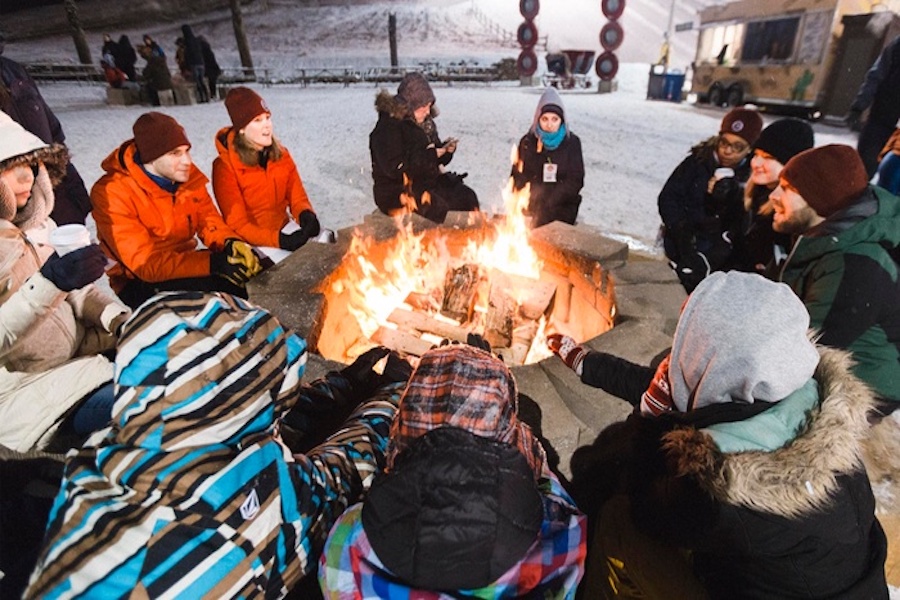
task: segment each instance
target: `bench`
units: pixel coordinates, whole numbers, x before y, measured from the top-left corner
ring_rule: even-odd
[[[32,63],[24,65],[27,73],[35,80],[48,81],[75,81],[87,83],[92,82],[101,82],[106,81],[99,66],[83,64],[57,63]]]

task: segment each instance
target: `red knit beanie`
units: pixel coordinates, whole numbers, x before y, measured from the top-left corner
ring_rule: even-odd
[[[856,149],[846,145],[832,144],[803,151],[790,159],[779,176],[798,191],[806,202],[820,216],[826,218],[853,203],[867,188],[869,179],[863,163]]]
[[[258,95],[255,91],[247,87],[241,86],[233,88],[229,91],[225,99],[225,106],[233,125],[236,130],[240,130],[262,113],[272,114],[262,97]]]
[[[134,140],[141,160],[144,164],[149,163],[163,155],[183,145],[191,145],[182,126],[172,117],[159,112],[149,112],[140,116],[133,125]]]
[[[754,145],[760,134],[763,124],[762,119],[757,111],[744,108],[734,108],[726,114],[722,121],[720,129],[720,134],[725,133],[730,133],[738,136],[745,140],[749,145]]]

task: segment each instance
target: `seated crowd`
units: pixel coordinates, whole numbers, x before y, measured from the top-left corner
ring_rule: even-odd
[[[869,429],[900,405],[900,199],[870,182],[857,150],[839,144],[815,147],[812,127],[794,118],[764,123],[757,111],[739,107],[725,114],[717,134],[697,145],[669,177],[658,198],[666,257],[688,294],[669,350],[657,365],[638,365],[551,332],[549,348],[585,382],[631,403],[633,413],[573,454],[570,481],[549,466],[544,440],[519,416],[517,379],[477,334],[466,344],[443,344],[414,361],[379,346],[316,381],[304,382],[307,342],[248,299],[247,282],[273,263],[266,250],[297,251],[322,229],[293,157],[276,136],[267,102],[249,87],[235,87],[224,100],[231,123],[216,132],[212,182],[191,159],[192,142],[175,118],[157,111],[140,115],[130,138],[109,153],[90,194],[98,241],[68,252],[54,245],[54,190],[67,175],[68,153],[61,143],[48,143],[0,112],[0,243],[4,244],[0,309],[0,448],[16,458],[0,460],[0,597],[257,597],[442,599],[459,598],[888,598],[884,567],[887,545],[860,450]],[[441,223],[450,211],[478,211],[480,202],[461,174],[446,171],[459,141],[437,135],[435,96],[424,75],[411,72],[393,94],[382,89],[375,98],[378,120],[369,138],[375,206],[389,216],[415,213]],[[555,88],[542,94],[511,171],[513,186],[530,194],[525,213],[534,228],[555,221],[576,224],[584,178],[581,145]],[[106,273],[114,296],[94,285]]]

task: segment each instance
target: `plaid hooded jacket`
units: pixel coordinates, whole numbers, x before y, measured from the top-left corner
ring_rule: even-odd
[[[451,345],[426,352],[411,378],[392,427],[387,473],[378,476],[364,504],[353,505],[333,526],[320,562],[319,579],[326,598],[333,600],[388,598],[395,600],[448,600],[452,598],[572,598],[584,571],[586,520],[547,466],[543,448],[528,426],[517,419],[517,388],[509,368],[490,354],[470,346]]]
[[[116,396],[111,427],[95,435],[84,448],[68,457],[64,479],[51,514],[44,546],[26,594],[28,598],[211,597],[281,597],[313,567],[333,520],[366,489],[382,461],[396,400],[387,387],[384,396],[362,404],[339,431],[306,455],[292,455],[275,434],[279,416],[317,398],[327,400],[345,392],[350,383],[335,373],[313,384],[316,394],[299,386],[306,359],[306,344],[265,311],[230,296],[172,292],[144,305],[125,326],[116,358]]]

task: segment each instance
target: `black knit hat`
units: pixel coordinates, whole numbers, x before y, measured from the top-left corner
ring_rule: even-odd
[[[762,131],[755,145],[756,149],[767,153],[784,165],[795,155],[814,146],[814,133],[812,127],[804,121],[797,119],[787,118],[774,121]]]
[[[541,114],[550,113],[554,114],[560,117],[561,120],[565,120],[564,116],[564,112],[561,106],[553,103],[549,103],[541,107]]]

